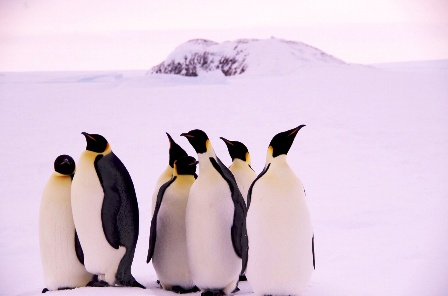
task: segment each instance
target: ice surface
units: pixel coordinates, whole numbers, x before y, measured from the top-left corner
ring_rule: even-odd
[[[304,183],[315,232],[316,271],[304,296],[378,296],[447,295],[448,244],[448,72],[442,62],[431,64],[420,63],[413,67],[377,67],[312,65],[286,75],[240,76],[231,78],[213,74],[192,78],[169,75],[146,75],[142,72],[116,72],[0,73],[0,109],[1,127],[0,214],[0,295],[39,295],[44,286],[38,247],[37,223],[41,193],[52,171],[54,158],[61,154],[70,154],[76,161],[86,146],[82,131],[102,134],[108,139],[113,150],[126,165],[135,183],[140,209],[140,234],[132,272],[149,289],[125,288],[84,288],[54,293],[60,295],[173,295],[156,287],[156,276],[151,264],[145,264],[150,223],[151,194],[157,178],[168,162],[168,143],[165,132],[169,132],[186,151],[195,156],[193,148],[179,134],[200,127],[209,135],[218,156],[229,166],[230,158],[220,136],[244,142],[251,152],[253,168],[259,173],[263,168],[266,149],[273,135],[301,124],[308,125],[299,132],[288,156],[289,162]],[[237,295],[250,295],[252,291],[248,283],[243,283]]]

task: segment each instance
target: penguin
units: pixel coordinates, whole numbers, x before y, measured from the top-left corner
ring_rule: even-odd
[[[185,156],[175,161],[173,165],[173,177],[167,182],[161,186],[158,192],[157,201],[154,214],[151,223],[151,227],[147,263],[152,259],[153,265],[163,289],[173,291],[179,293],[187,293],[199,291],[193,281],[188,260],[185,221],[185,215],[190,189],[195,180],[195,176],[197,160],[190,156]]]
[[[249,239],[249,256],[246,274],[256,295],[301,295],[310,280],[315,265],[314,254],[314,238],[309,211],[306,204],[303,184],[288,164],[286,156],[298,132],[305,125],[301,125],[293,129],[279,133],[272,138],[268,148],[265,168],[257,177],[249,189],[248,200],[247,228]]]
[[[75,172],[75,163],[72,157],[68,155],[59,155],[54,162],[54,171],[50,177],[43,191],[41,200],[39,220],[39,235],[40,251],[44,277],[45,287],[42,292],[57,290],[70,289],[85,286],[94,276],[87,272],[83,264],[83,252],[77,236],[72,215],[71,200],[71,190],[72,178]]]
[[[223,140],[227,147],[231,158],[232,159],[232,163],[229,169],[235,177],[237,184],[243,196],[245,202],[247,205],[247,194],[250,186],[257,176],[255,172],[251,166],[251,161],[250,154],[246,146],[242,143],[238,141],[231,141],[221,137],[219,139]]]
[[[184,149],[175,142],[172,138],[169,133],[166,133],[168,137],[169,141],[169,162],[165,170],[162,172],[157,181],[155,187],[152,197],[152,209],[151,213],[154,213],[155,205],[156,207],[157,198],[160,187],[171,179],[173,175],[173,167],[175,161],[182,157],[188,156]]]
[[[247,212],[245,204],[234,177],[227,167],[219,160],[206,133],[197,129],[182,134],[190,143],[198,154],[199,168],[199,175],[190,190],[186,212],[186,226],[188,253],[191,270],[194,282],[202,292],[202,295],[227,295],[236,289],[240,273],[244,271],[247,260],[247,235],[245,222]]]
[[[90,282],[88,286],[126,286],[146,288],[135,280],[131,273],[131,269],[139,231],[139,212],[136,194],[132,180],[125,166],[112,151],[110,145],[104,137],[100,135],[83,132],[87,142],[86,150],[81,155],[78,161],[77,172],[73,180],[72,189],[72,203],[73,217],[80,241],[84,251],[86,269],[91,273],[97,275],[97,281]]]

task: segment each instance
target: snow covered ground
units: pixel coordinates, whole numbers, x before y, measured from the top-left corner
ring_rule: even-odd
[[[52,171],[54,158],[61,154],[70,154],[76,161],[86,146],[82,132],[100,133],[108,139],[114,151],[126,165],[135,183],[141,214],[141,230],[132,272],[149,289],[125,288],[83,288],[52,293],[56,295],[171,295],[156,287],[156,276],[151,264],[145,264],[150,222],[151,195],[156,179],[168,162],[168,143],[165,132],[170,132],[176,141],[195,157],[194,150],[180,134],[194,128],[201,128],[207,132],[218,155],[225,163],[231,164],[225,145],[219,136],[244,142],[251,152],[254,169],[260,173],[264,164],[266,149],[273,135],[301,124],[307,124],[299,133],[289,153],[288,160],[304,183],[315,231],[316,255],[316,270],[304,296],[380,296],[447,295],[448,285],[448,65],[446,61],[417,65],[384,65],[380,67],[323,65],[303,67],[288,75],[223,77],[218,71],[194,78],[167,75],[145,75],[144,71],[122,72],[0,73],[1,162],[0,179],[0,295],[39,295],[44,285],[39,256],[37,226],[41,193]],[[243,283],[237,295],[251,295],[249,283]]]

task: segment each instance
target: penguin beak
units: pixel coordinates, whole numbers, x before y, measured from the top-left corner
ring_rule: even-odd
[[[221,137],[219,138],[225,142],[225,143],[229,145],[234,146],[234,144],[230,141],[224,138],[225,137]]]
[[[187,133],[183,133],[179,136],[183,136],[189,138],[193,138],[195,137]]]
[[[295,134],[302,128],[306,126],[307,125],[301,125],[299,126],[292,131],[290,132],[292,133],[288,134],[288,137]]]
[[[189,166],[196,165],[200,162],[196,161],[191,163],[190,162]]]
[[[172,138],[168,132],[166,132],[167,137],[168,136],[170,146],[171,148],[172,142]]]
[[[61,165],[66,164],[70,164],[69,160],[68,159],[64,159],[60,164]]]
[[[90,139],[96,142],[96,139],[91,136],[86,132],[82,132],[81,135],[82,133],[85,137]]]

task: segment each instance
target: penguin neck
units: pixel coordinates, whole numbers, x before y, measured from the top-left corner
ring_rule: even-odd
[[[208,170],[212,165],[209,159],[211,158],[211,157],[215,159],[217,158],[213,148],[210,142],[208,142],[207,149],[207,151],[203,153],[198,153],[198,157],[199,165],[198,164],[199,170],[199,174],[200,174],[202,170]]]
[[[235,158],[233,162],[232,163],[232,164],[229,169],[231,168],[234,169],[240,169],[244,168],[249,167],[250,164],[247,162],[237,158]]]
[[[274,158],[271,153],[270,155],[268,152],[265,168],[268,164],[271,164],[271,166],[288,166],[289,168],[289,165],[287,161],[287,155],[285,154],[280,155]]]
[[[182,175],[177,174],[177,172],[172,175],[176,177],[176,181],[179,182],[183,183],[185,182],[189,182],[191,183],[195,181],[195,179],[193,175],[186,175],[180,174]]]

